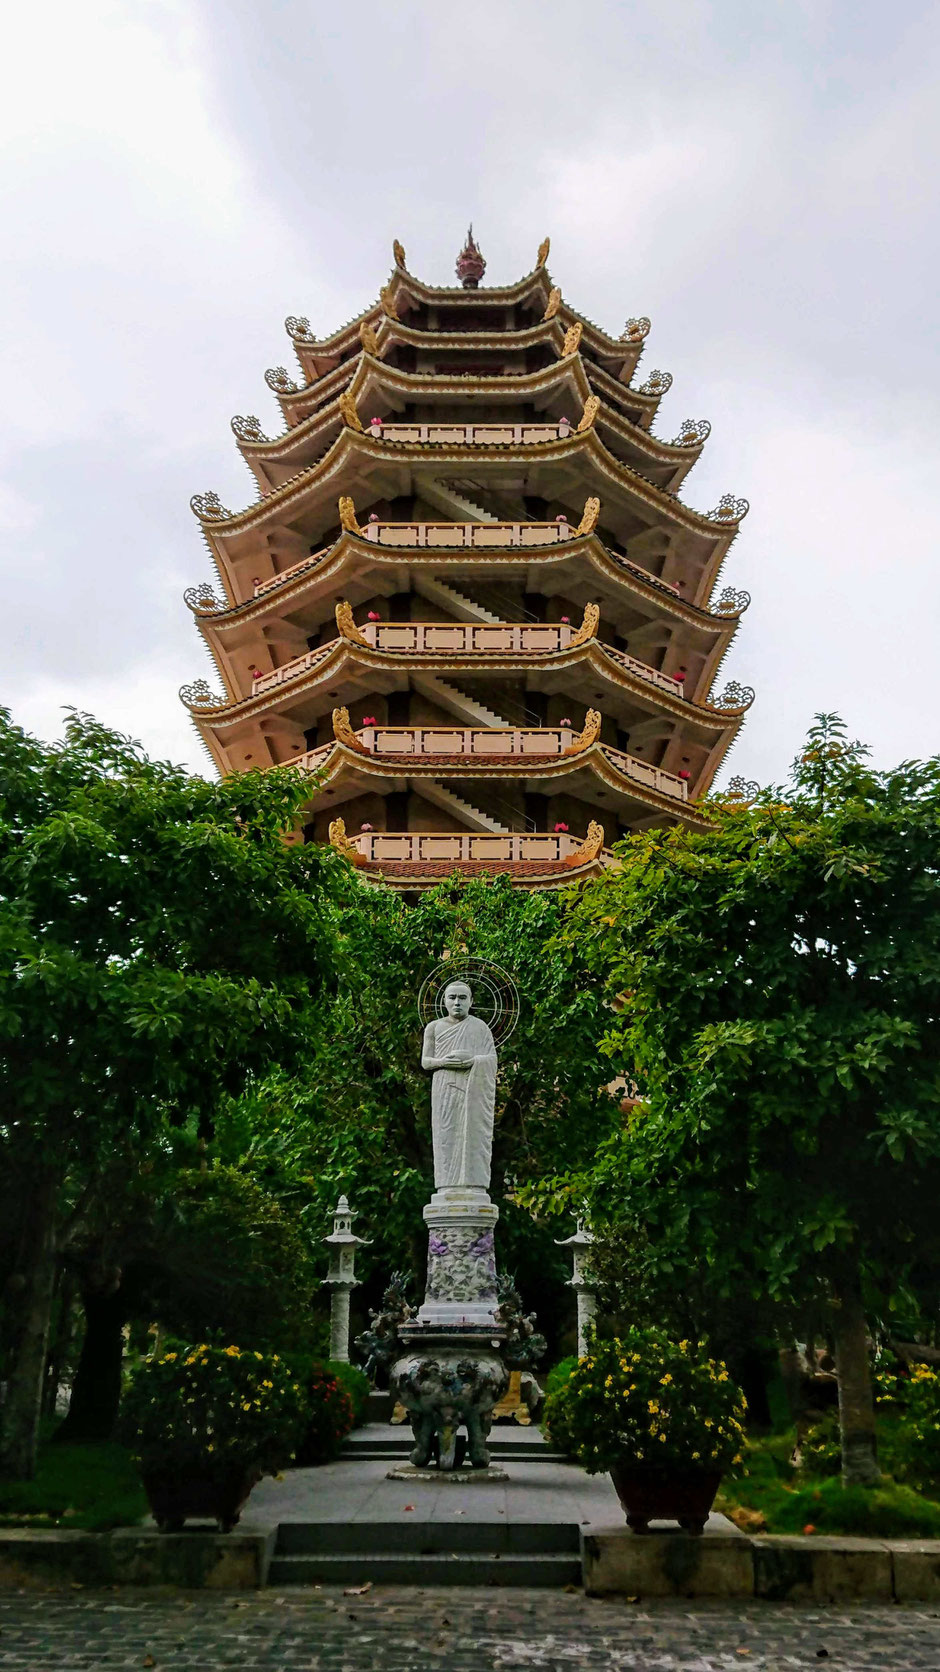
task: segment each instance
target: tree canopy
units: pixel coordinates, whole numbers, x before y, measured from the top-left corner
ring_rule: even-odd
[[[18,1209],[10,1276],[15,1302],[5,1313],[4,1355],[9,1385],[4,1407],[0,1466],[23,1475],[31,1471],[55,1264],[97,1202],[139,1162],[160,1121],[190,1121],[207,1131],[222,1094],[238,1092],[250,1073],[295,1061],[310,1037],[317,1005],[335,981],[332,903],[342,867],[328,850],[286,845],[283,839],[309,792],[309,777],[286,768],[208,783],[166,763],[149,761],[138,745],[84,716],[72,714],[62,743],[47,747],[24,733],[0,710],[0,1167]]]
[[[568,957],[587,964],[613,1006],[602,1047],[633,1072],[641,1095],[630,1124],[602,1145],[596,1164],[559,1185],[589,1199],[595,1220],[624,1236],[641,1226],[649,1269],[681,1282],[690,1264],[705,1269],[717,1293],[730,1293],[745,1274],[756,1294],[793,1300],[816,1296],[829,1301],[839,1355],[846,1474],[870,1480],[875,1472],[861,1285],[887,1305],[907,1286],[930,1286],[940,1271],[940,1028],[940,761],[908,762],[887,773],[872,770],[835,715],[818,716],[786,789],[714,800],[709,831],[657,830],[633,836],[618,848],[620,866],[587,883],[563,924],[561,942]]]

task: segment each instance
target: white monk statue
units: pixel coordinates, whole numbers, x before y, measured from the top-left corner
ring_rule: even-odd
[[[471,1014],[472,992],[467,982],[456,980],[448,985],[443,996],[447,1016],[428,1023],[423,1035],[422,1067],[432,1072],[432,1133],[435,1189],[466,1187],[488,1190],[490,1179],[497,1067],[494,1037],[485,1022]]]

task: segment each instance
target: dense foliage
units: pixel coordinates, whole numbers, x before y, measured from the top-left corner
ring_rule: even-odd
[[[543,1418],[550,1438],[592,1474],[619,1465],[720,1473],[740,1456],[744,1435],[745,1400],[723,1364],[710,1359],[703,1347],[687,1340],[674,1344],[658,1332],[649,1329],[630,1331],[621,1338],[595,1340],[571,1373],[548,1394]]]
[[[884,1311],[902,1290],[935,1289],[940,1263],[940,874],[940,759],[874,773],[834,716],[821,716],[809,737],[788,790],[716,802],[708,832],[674,828],[637,834],[620,848],[621,865],[588,883],[563,924],[562,943],[579,967],[586,963],[613,1005],[603,1047],[634,1075],[642,1095],[628,1127],[602,1143],[596,1164],[542,1189],[543,1206],[575,1194],[589,1199],[593,1223],[624,1243],[642,1227],[644,1265],[658,1283],[684,1284],[692,1248],[713,1293],[734,1298],[744,1276],[756,1300],[824,1304],[837,1342],[845,1474],[864,1483],[877,1479],[864,1298],[877,1296]]]
[[[187,1122],[207,1132],[222,1095],[237,1093],[250,1073],[295,1061],[309,1039],[316,1006],[333,979],[333,937],[327,901],[341,864],[323,849],[285,846],[282,838],[310,790],[305,774],[289,770],[240,774],[212,784],[145,757],[138,746],[82,716],[71,716],[63,742],[47,748],[13,725],[4,710],[0,718],[0,1175],[12,1219],[0,1244],[7,1282],[0,1354],[7,1390],[0,1434],[0,1470],[28,1476],[34,1462],[39,1398],[56,1280],[62,1261],[101,1203],[109,1203],[152,1152],[160,1123]]]

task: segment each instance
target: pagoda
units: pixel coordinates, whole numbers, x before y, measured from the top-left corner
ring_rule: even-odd
[[[306,318],[287,318],[300,376],[279,367],[266,374],[283,414],[283,432],[269,439],[254,416],[232,419],[238,447],[258,486],[253,504],[232,513],[210,492],[192,499],[216,568],[220,592],[205,582],[185,594],[223,686],[217,694],[201,678],[180,692],[221,774],[287,763],[311,769],[311,793],[299,839],[333,843],[369,880],[415,891],[451,874],[509,873],[524,887],[557,887],[609,863],[611,845],[626,832],[675,822],[704,824],[695,804],[707,789],[755,694],[732,681],[718,697],[711,690],[749,595],[727,586],[715,597],[721,566],[748,505],[728,494],[708,514],[689,508],[679,493],[708,436],[708,422],[686,421],[669,442],[653,433],[670,375],[636,376],[650,321],[632,317],[614,338],[573,309],[549,276],[547,238],[530,273],[510,286],[483,286],[486,262],[471,232],[457,262],[457,287],[428,286],[409,272],[401,244],[376,304],[328,337],[318,339]]]

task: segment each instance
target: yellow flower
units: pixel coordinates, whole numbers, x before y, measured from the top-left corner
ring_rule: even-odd
[[[659,1436],[661,1442],[665,1443],[667,1436],[663,1431]]]
[[[178,1356],[176,1352],[166,1354],[160,1362],[165,1363],[174,1362]]]
[[[657,1414],[659,1413],[660,1408],[657,1402],[652,1400],[648,1402],[648,1409],[650,1413]]]
[[[190,1355],[184,1362],[187,1367],[196,1363],[195,1355]]]
[[[661,1385],[665,1386],[671,1383],[673,1379],[670,1373],[666,1373],[661,1379]]]
[[[684,1353],[688,1352],[691,1343],[687,1339],[679,1342],[679,1350]]]
[[[692,1460],[700,1460],[700,1454],[697,1450],[691,1453]]]
[[[250,1402],[243,1401],[241,1405],[241,1409],[246,1412],[250,1413],[251,1407]]]

